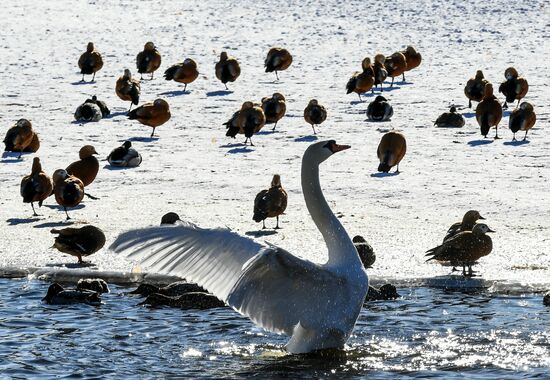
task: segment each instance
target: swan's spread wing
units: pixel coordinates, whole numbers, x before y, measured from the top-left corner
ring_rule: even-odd
[[[348,299],[346,281],[316,264],[300,259],[277,247],[272,246],[265,249],[248,264],[229,296],[227,302],[238,311],[247,316],[258,325],[270,331],[292,335],[294,327],[300,322],[302,326],[315,329],[331,317],[326,313],[337,314],[343,311],[338,304]]]
[[[225,302],[230,291],[241,275],[243,267],[247,262],[261,251],[264,246],[250,239],[238,235],[228,230],[222,229],[203,229],[188,223],[182,223],[174,226],[161,226],[129,231],[120,235],[110,248],[116,252],[123,252],[129,258],[135,260],[157,272],[178,275],[197,283],[207,289]]]
[[[204,287],[241,313],[247,316],[258,325],[270,331],[292,335],[293,329],[298,323],[307,328],[316,328],[336,314],[346,313],[347,300],[351,297],[346,281],[316,264],[298,258],[275,246],[268,247],[224,229],[202,229],[186,223],[173,226],[162,226],[130,231],[120,235],[110,248],[116,252],[122,252],[129,257],[158,272],[179,275]]]

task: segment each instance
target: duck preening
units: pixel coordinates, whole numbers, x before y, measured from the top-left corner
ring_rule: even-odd
[[[478,102],[479,102],[483,99],[485,91],[485,85],[489,83],[484,77],[482,70],[477,70],[475,77],[468,80],[464,89],[464,93],[469,100],[469,108],[472,108],[472,100]]]
[[[144,50],[138,53],[136,57],[136,64],[138,71],[141,75],[141,79],[143,80],[143,73],[151,73],[151,81],[153,78],[154,72],[160,67],[161,63],[161,56],[153,42],[147,42],[144,46]]]
[[[340,221],[333,213],[323,195],[319,178],[319,165],[335,153],[346,150],[349,146],[337,144],[334,140],[317,142],[309,146],[305,152],[302,161],[301,182],[306,205],[313,220],[323,237],[328,250],[328,260],[326,264],[318,264],[297,257],[283,249],[273,245],[265,245],[232,232],[226,229],[203,229],[186,222],[170,228],[160,226],[131,231],[121,234],[110,248],[117,252],[122,252],[128,257],[157,272],[180,276],[203,286],[224,302],[266,330],[291,336],[286,348],[291,354],[306,353],[321,349],[342,348],[350,337],[366,296],[369,284],[368,277],[354,245]]]
[[[475,210],[468,210],[464,215],[462,221],[452,224],[448,230],[443,240],[443,242],[451,238],[457,234],[464,231],[472,231],[473,228],[478,220],[485,220],[485,218],[480,215],[479,211]]]
[[[30,203],[33,210],[33,215],[38,216],[34,208],[34,202],[38,202],[39,206],[41,207],[44,200],[51,195],[53,188],[53,184],[52,180],[42,169],[39,157],[34,157],[31,174],[23,177],[20,187],[20,192],[24,203]]]
[[[96,50],[93,43],[89,42],[87,46],[87,50],[80,57],[78,61],[78,66],[81,70],[82,78],[81,82],[84,82],[84,75],[93,75],[91,82],[95,81],[95,76],[96,72],[100,70],[103,66],[103,62],[101,54]]]
[[[308,104],[304,110],[304,118],[307,123],[310,124],[313,130],[314,134],[316,134],[315,125],[319,125],[325,121],[327,117],[327,112],[324,106],[320,105],[316,99],[311,99]]]
[[[158,98],[152,103],[146,103],[130,112],[127,115],[130,120],[137,120],[141,123],[148,126],[152,127],[153,129],[151,136],[153,138],[156,127],[160,126],[167,122],[171,117],[170,108],[168,103],[163,99]]]
[[[264,97],[262,100],[262,109],[264,112],[266,120],[266,124],[274,124],[272,131],[274,131],[279,120],[285,115],[286,111],[286,107],[285,98],[282,94],[278,93],[274,93],[271,97]]]
[[[383,84],[387,77],[388,73],[385,67],[385,56],[382,54],[377,54],[374,58],[374,62],[373,66],[374,76],[375,81],[374,82],[375,87],[380,86],[380,91],[383,92]]]
[[[265,219],[275,217],[277,221],[275,229],[279,229],[279,216],[283,214],[287,206],[288,196],[281,184],[280,176],[276,174],[273,177],[270,188],[261,191],[256,195],[254,203],[254,210],[253,219],[256,223],[262,221],[263,225],[262,229],[265,229]]]
[[[459,113],[457,111],[455,106],[451,106],[449,111],[442,114],[438,117],[434,123],[435,126],[442,128],[460,128],[465,125],[465,121],[463,116]]]
[[[443,262],[449,262],[453,266],[463,266],[463,276],[473,276],[472,266],[482,257],[486,256],[492,252],[492,239],[486,233],[496,232],[489,228],[486,224],[480,223],[475,225],[471,231],[464,231],[457,234],[451,238],[445,241],[440,245],[427,251],[426,256],[431,256],[425,261],[435,260]],[[465,271],[468,266],[468,272]]]
[[[82,264],[83,262],[82,257],[89,256],[98,251],[105,245],[106,238],[102,230],[92,225],[87,225],[80,228],[74,228],[52,229],[50,232],[57,235],[53,247],[61,252],[78,257],[78,263]]]
[[[393,115],[393,108],[384,96],[379,95],[367,106],[367,116],[368,120],[373,121],[389,121]]]
[[[133,148],[130,141],[125,141],[122,146],[116,148],[111,151],[107,158],[107,160],[111,166],[120,167],[136,167],[140,165],[142,161],[141,155]]]
[[[260,105],[248,101],[244,102],[240,110],[234,113],[232,117],[224,124],[227,128],[226,136],[235,138],[236,134],[244,134],[246,138],[244,144],[246,145],[249,140],[252,147],[254,145],[251,139],[254,134],[260,131],[265,124],[266,118],[263,110]]]
[[[19,119],[14,126],[9,129],[8,130],[3,141],[5,145],[5,151],[12,152],[19,152],[18,158],[21,158],[22,152],[26,151],[30,147],[34,153],[39,147],[38,137],[32,127],[32,123],[26,119]]]
[[[199,73],[197,69],[197,64],[193,59],[187,58],[183,62],[175,64],[169,68],[165,71],[164,76],[166,80],[173,80],[180,83],[184,83],[184,91],[186,91],[187,85],[191,83],[198,77]]]
[[[493,86],[489,83],[487,83],[484,88],[484,94],[483,98],[476,107],[476,119],[480,127],[481,134],[486,138],[491,127],[495,127],[495,135],[494,139],[499,139],[498,134],[498,125],[501,120],[503,112],[502,107],[493,93]]]
[[[53,191],[57,203],[62,206],[66,214],[67,220],[71,219],[68,214],[67,207],[74,207],[81,203],[84,196],[84,186],[82,181],[78,178],[72,175],[69,175],[65,169],[57,169],[52,176],[54,186]]]
[[[347,94],[354,92],[358,94],[360,100],[361,102],[361,94],[369,91],[370,90],[374,91],[373,87],[375,82],[375,73],[373,67],[371,63],[370,58],[366,57],[362,63],[362,72],[355,72],[349,80],[346,86]]]
[[[503,108],[507,109],[507,102],[512,103],[516,100],[518,100],[517,106],[519,106],[520,100],[525,97],[528,91],[529,87],[527,80],[519,75],[516,69],[512,67],[510,67],[505,70],[504,77],[505,75],[506,80],[499,85],[499,92],[503,94],[506,98],[503,104]]]
[[[397,52],[386,58],[385,59],[384,65],[387,71],[388,76],[392,78],[391,87],[393,87],[394,79],[396,77],[398,77],[403,74],[406,70],[407,66],[407,62],[404,54],[400,52]]]
[[[275,47],[270,49],[264,62],[265,72],[275,72],[277,80],[279,80],[278,71],[282,71],[287,69],[291,64],[293,59],[291,54],[289,53],[287,49]]]
[[[396,173],[399,173],[399,165],[406,152],[407,147],[404,135],[398,132],[390,131],[383,136],[377,149],[377,155],[380,161],[378,168],[378,171],[387,173],[394,166],[396,166]]]
[[[222,52],[220,55],[220,60],[216,63],[215,68],[215,74],[218,79],[225,85],[226,90],[228,89],[227,82],[233,82],[239,77],[240,73],[240,66],[238,61],[233,57],[228,56],[227,52]]]
[[[533,108],[531,104],[527,102],[522,102],[520,107],[515,109],[510,115],[509,122],[509,129],[513,132],[514,136],[512,141],[516,141],[515,134],[519,131],[525,131],[525,135],[522,141],[525,141],[529,130],[533,127],[536,121],[536,115]]]
[[[115,90],[116,93],[119,98],[124,101],[130,101],[130,107],[128,112],[132,109],[132,104],[138,105],[141,89],[139,80],[133,78],[130,69],[125,69],[123,75],[117,79]]]
[[[422,58],[421,54],[412,46],[407,46],[405,50],[404,50],[400,52],[404,55],[406,62],[406,64],[405,71],[409,71],[417,67],[421,64]],[[403,71],[403,81],[405,81],[405,74]]]
[[[96,306],[101,304],[101,298],[99,293],[93,291],[83,290],[65,290],[61,285],[57,283],[53,283],[48,289],[46,296],[41,300],[48,304],[58,305],[67,304],[83,303]]]

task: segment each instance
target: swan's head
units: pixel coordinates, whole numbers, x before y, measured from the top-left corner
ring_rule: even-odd
[[[335,140],[325,140],[313,144],[309,146],[304,154],[304,160],[307,158],[319,164],[323,162],[335,153],[351,148],[349,145],[338,145]]]

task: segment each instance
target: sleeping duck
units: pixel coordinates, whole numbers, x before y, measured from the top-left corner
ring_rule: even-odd
[[[370,103],[367,109],[367,116],[368,120],[373,121],[389,121],[393,115],[393,107],[388,103],[386,98],[380,95],[378,95],[375,100]]]
[[[187,58],[182,63],[178,63],[172,66],[165,71],[164,76],[166,80],[173,80],[180,83],[184,83],[184,93],[186,90],[187,85],[191,83],[198,77],[199,73],[197,69],[197,64],[193,59]]]
[[[461,114],[457,112],[455,106],[451,106],[449,111],[442,114],[438,117],[434,124],[435,126],[443,128],[460,128],[464,126],[465,122],[464,118]]]
[[[67,207],[74,207],[81,203],[84,196],[84,186],[81,180],[73,175],[69,175],[65,169],[57,169],[52,176],[54,185],[53,191],[56,201],[64,210],[66,212],[67,220],[71,219],[68,214]]]
[[[509,122],[509,126],[510,130],[514,133],[514,136],[512,141],[516,141],[515,135],[519,131],[525,131],[525,135],[522,141],[525,141],[529,130],[533,127],[536,121],[536,115],[534,112],[533,106],[527,102],[523,102],[520,107],[515,109],[510,115]]]
[[[89,256],[98,251],[103,247],[106,241],[106,238],[102,230],[92,225],[87,225],[80,228],[74,228],[70,227],[61,229],[52,229],[50,232],[57,235],[53,247],[62,252],[77,257],[79,265],[83,263],[82,257]]]
[[[405,56],[406,62],[406,66],[405,71],[409,71],[417,67],[421,64],[422,58],[421,54],[412,46],[407,46],[407,48],[400,52]],[[403,81],[405,81],[405,74],[403,71]]]
[[[168,103],[164,99],[158,98],[152,103],[146,103],[130,112],[127,115],[130,120],[138,120],[142,124],[149,126],[153,128],[151,136],[152,138],[154,135],[155,129],[160,126],[167,122],[171,117],[170,108]]]
[[[244,134],[246,138],[244,144],[246,145],[249,139],[250,141],[250,145],[254,147],[254,145],[251,139],[253,135],[260,131],[265,124],[266,118],[263,110],[260,105],[249,102],[244,102],[237,116],[236,124],[239,129],[239,134]]]
[[[324,106],[320,105],[316,99],[311,99],[308,104],[304,110],[304,118],[307,123],[310,124],[313,130],[314,134],[316,134],[315,125],[320,125],[326,120],[327,116],[327,112]]]
[[[144,46],[144,50],[138,53],[136,57],[136,64],[138,71],[141,75],[141,79],[143,80],[143,73],[151,73],[151,81],[153,78],[154,72],[160,67],[161,63],[161,56],[153,42],[147,42]]]
[[[37,134],[33,131],[32,124],[29,120],[25,119],[19,119],[15,125],[8,130],[3,141],[5,145],[5,151],[12,152],[19,152],[18,158],[21,158],[22,153],[33,143],[33,139],[38,139]],[[39,148],[39,143],[38,146],[35,151]]]
[[[274,47],[270,49],[264,62],[265,72],[275,72],[277,80],[279,80],[278,71],[286,70],[291,64],[293,60],[292,55],[287,51],[289,50],[282,48]]]
[[[33,210],[33,215],[38,216],[34,208],[33,202],[38,202],[39,206],[41,207],[43,201],[51,195],[53,188],[53,184],[52,180],[42,169],[39,157],[34,157],[31,173],[23,178],[20,185],[20,192],[24,203],[30,203]]]
[[[228,56],[227,52],[222,52],[220,55],[220,60],[216,63],[215,68],[215,75],[225,86],[228,91],[227,82],[233,82],[239,77],[240,73],[240,66],[238,61],[233,57]]]
[[[46,296],[42,300],[44,303],[55,305],[68,304],[83,303],[91,305],[96,306],[101,304],[101,298],[99,293],[91,291],[85,290],[65,290],[61,285],[57,283],[53,283],[48,289]]]
[[[74,116],[75,120],[80,121],[88,122],[92,121],[95,122],[99,121],[103,118],[103,114],[100,107],[96,103],[91,100],[93,99],[87,99],[84,103],[78,106],[75,112]]]
[[[255,198],[253,219],[256,223],[262,221],[263,225],[262,229],[265,229],[265,219],[275,217],[277,221],[275,229],[279,229],[279,216],[283,214],[287,206],[288,196],[286,192],[282,187],[281,183],[280,176],[276,174],[273,177],[270,188],[260,191]]]
[[[133,148],[130,141],[125,141],[122,146],[116,148],[108,155],[107,160],[111,166],[120,167],[136,167],[140,165],[142,161],[141,155]]]
[[[138,105],[141,89],[139,80],[133,78],[131,73],[129,69],[125,69],[123,75],[117,79],[115,87],[115,91],[117,95],[121,100],[126,101],[130,101],[130,107],[128,112],[132,109],[132,104]]]
[[[89,75],[93,74],[92,83],[95,79],[96,72],[100,70],[103,66],[103,62],[101,54],[97,51],[96,51],[93,43],[89,42],[87,46],[87,50],[80,57],[78,62],[78,66],[81,70],[82,78],[81,82],[84,82],[84,75]]]
[[[479,70],[476,73],[475,77],[468,80],[464,89],[464,93],[469,100],[469,108],[472,108],[472,101],[480,102],[483,98],[484,94],[485,85],[489,83],[484,77],[483,71]]]

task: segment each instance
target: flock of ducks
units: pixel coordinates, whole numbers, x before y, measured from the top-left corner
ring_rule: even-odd
[[[79,150],[79,160],[55,171],[51,178],[43,169],[39,158],[34,156],[31,173],[22,178],[20,189],[23,202],[31,204],[33,215],[37,217],[34,202],[40,206],[49,197],[53,195],[58,205],[65,211],[66,217],[70,219],[67,209],[77,206],[85,196],[98,199],[84,191],[95,179],[99,170],[98,154],[94,146],[86,145]],[[504,71],[505,81],[500,84],[499,90],[506,98],[503,104],[495,97],[492,84],[486,80],[481,69],[467,82],[464,91],[472,108],[472,101],[478,102],[475,113],[482,135],[486,137],[491,128],[495,127],[495,138],[498,138],[498,127],[507,104],[517,100],[517,107],[510,113],[509,126],[514,135],[519,131],[525,131],[524,141],[537,120],[532,105],[527,102],[520,103],[528,91],[528,82],[511,66]],[[491,239],[485,234],[493,231],[484,224],[475,224],[476,219],[482,219],[477,212],[468,211],[462,222],[451,228],[441,245],[428,251],[429,259],[462,266],[464,275],[472,275],[471,266],[481,257],[489,254],[492,248]],[[353,73],[346,86],[347,93],[362,94],[379,88],[383,92],[383,83],[391,77],[391,87],[395,78],[401,76],[405,79],[405,72],[416,68],[422,63],[422,56],[413,46],[386,56],[377,53],[372,60],[367,56],[361,63],[362,71]],[[273,124],[273,131],[287,111],[285,95],[277,92],[256,102],[246,100],[225,124],[227,137],[235,137],[238,133],[245,136],[245,146],[267,124]],[[132,109],[139,104],[141,92],[140,80],[135,79],[128,68],[115,83],[115,92],[121,100],[130,102],[127,118],[152,128],[151,138],[155,135],[156,128],[166,123],[171,117],[168,101],[160,98]],[[50,232],[56,235],[54,248],[77,257],[79,261],[102,248],[105,243],[105,234],[94,225],[81,228],[54,229]],[[279,228],[279,217],[286,211],[288,196],[281,184],[280,175],[274,175],[269,188],[258,193],[254,201],[253,221],[265,223],[266,218],[276,218],[275,230]],[[396,130],[382,135],[377,151],[379,162],[378,171],[388,173],[394,166],[399,173],[399,165],[406,153],[407,147],[405,136]],[[38,136],[29,120],[21,119],[7,131],[4,141],[5,150],[19,153],[18,159],[25,152],[35,152],[41,147]],[[183,62],[170,66],[164,73],[164,79],[184,84],[184,90],[199,77],[196,61],[187,57]],[[143,74],[151,74],[150,80],[161,65],[161,55],[153,42],[147,42],[136,58],[137,70],[143,81]],[[242,73],[238,60],[224,51],[215,65],[215,75],[225,86],[236,81]],[[111,112],[105,103],[94,96],[78,106],[74,116],[77,121],[99,121]],[[132,146],[130,141],[125,141],[122,146],[115,148],[106,158],[111,166],[134,167],[141,163],[142,157]],[[278,81],[280,71],[288,70],[294,59],[287,49],[274,47],[269,50],[264,62],[265,72],[274,72]],[[92,75],[92,82],[105,63],[91,41],[78,61],[83,81],[86,75]],[[377,122],[390,120],[394,110],[385,97],[379,95],[366,107],[368,120]],[[304,121],[310,125],[313,131],[327,119],[327,109],[316,99],[311,99],[303,111]],[[438,116],[435,126],[459,128],[465,125],[464,119],[453,105],[449,112]]]

